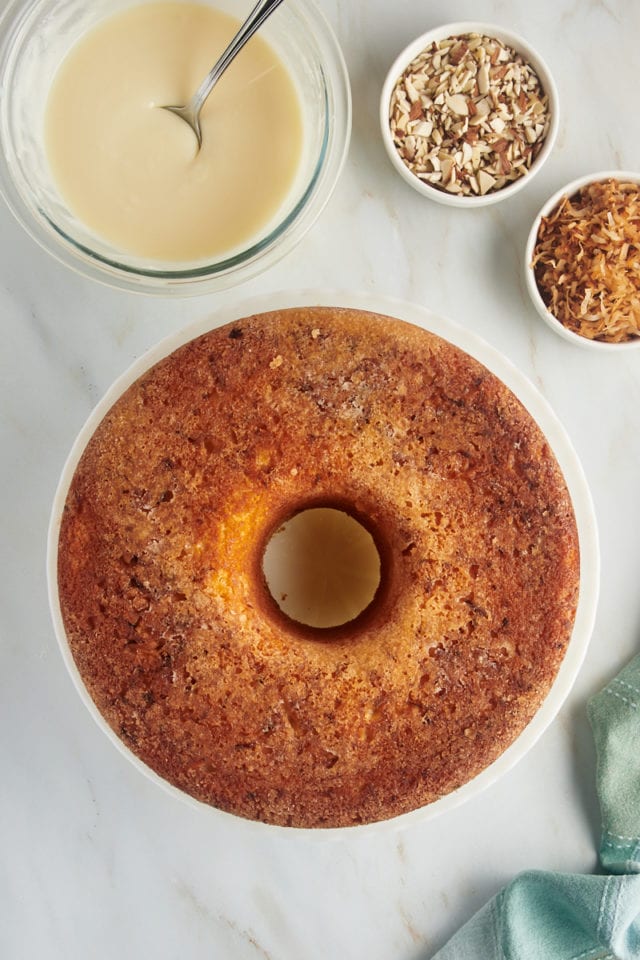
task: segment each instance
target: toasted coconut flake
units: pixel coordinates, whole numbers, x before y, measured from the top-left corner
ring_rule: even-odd
[[[548,310],[568,329],[589,339],[613,343],[625,342],[640,337],[640,185],[611,179],[587,185],[570,197],[565,196],[548,216],[541,218],[532,263],[538,289]]]

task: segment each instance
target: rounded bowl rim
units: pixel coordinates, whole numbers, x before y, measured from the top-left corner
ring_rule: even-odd
[[[112,384],[79,430],[61,472],[52,505],[48,531],[46,564],[49,604],[57,644],[73,684],[94,721],[121,754],[148,779],[193,808],[206,809],[230,823],[240,823],[254,829],[301,834],[311,838],[344,838],[346,834],[398,829],[424,822],[451,810],[482,793],[515,766],[537,742],[557,714],[569,694],[585,658],[596,616],[600,583],[600,555],[597,522],[593,502],[584,471],[568,435],[551,406],[531,380],[504,355],[477,334],[422,306],[393,297],[339,290],[292,290],[268,294],[220,307],[206,317],[166,337],[133,362]],[[360,825],[316,829],[283,827],[238,817],[202,803],[166,781],[137,757],[111,729],[91,699],[72,657],[63,624],[57,589],[57,544],[64,501],[80,456],[100,420],[113,403],[144,371],[187,341],[212,328],[246,315],[294,306],[316,306],[320,305],[348,307],[379,313],[409,321],[444,337],[479,360],[513,391],[543,431],[560,465],[574,508],[578,530],[581,562],[579,599],[572,634],[560,668],[546,698],[518,737],[496,760],[463,786],[430,804],[390,819]]]
[[[586,185],[610,179],[632,182],[640,184],[640,172],[608,169],[582,175],[566,183],[549,196],[537,213],[528,232],[524,254],[524,268],[525,282],[530,299],[537,313],[550,329],[567,342],[591,350],[606,351],[611,353],[631,350],[640,347],[640,337],[620,343],[612,343],[590,339],[567,328],[546,306],[538,288],[532,263],[535,246],[542,217],[548,216],[564,196],[570,196]]]
[[[401,50],[387,72],[382,88],[379,107],[379,116],[382,138],[386,152],[393,167],[409,185],[421,195],[447,206],[470,209],[486,206],[508,199],[528,184],[544,165],[554,148],[559,128],[560,112],[558,89],[552,73],[546,62],[534,47],[522,36],[500,25],[479,21],[455,21],[431,29],[416,37]],[[393,88],[406,67],[430,42],[461,34],[474,32],[483,34],[503,41],[523,55],[535,71],[549,100],[550,114],[549,130],[539,153],[528,172],[516,180],[497,191],[479,196],[474,195],[464,196],[447,193],[421,181],[402,161],[394,145],[389,128],[389,104]]]
[[[250,243],[245,250],[237,251],[228,257],[215,259],[211,263],[187,266],[160,264],[157,269],[132,268],[104,257],[70,238],[39,209],[26,203],[12,173],[10,150],[0,150],[0,196],[25,233],[42,249],[60,263],[79,275],[117,290],[161,297],[186,297],[209,294],[234,287],[263,273],[293,250],[316,222],[333,194],[347,159],[352,130],[352,93],[347,65],[335,31],[316,0],[293,0],[295,7],[317,27],[319,40],[319,60],[327,109],[325,134],[312,174],[303,187],[296,203],[270,231],[266,237]],[[13,53],[11,40],[21,21],[32,9],[21,0],[9,0],[0,17],[0,83],[10,65]],[[5,118],[8,107],[0,108],[0,139],[7,140]],[[132,6],[141,0],[131,0]]]

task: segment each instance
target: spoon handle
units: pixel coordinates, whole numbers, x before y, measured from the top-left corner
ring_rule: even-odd
[[[259,0],[256,4],[239,30],[222,54],[212,69],[202,82],[194,94],[190,105],[192,110],[197,113],[207,98],[215,84],[226,68],[263,23],[284,0]]]

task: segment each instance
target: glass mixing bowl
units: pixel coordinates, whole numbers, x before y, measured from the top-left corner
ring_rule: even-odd
[[[340,49],[329,23],[309,0],[288,0],[265,23],[260,32],[286,65],[299,94],[304,125],[302,155],[294,184],[274,220],[242,248],[206,261],[179,263],[155,261],[128,254],[93,234],[69,209],[52,178],[44,147],[44,115],[50,85],[61,62],[74,43],[105,17],[136,4],[134,0],[38,0],[10,0],[0,16],[0,122],[0,191],[19,222],[46,251],[82,274],[118,288],[147,293],[185,295],[210,292],[235,285],[263,271],[291,250],[318,217],[333,191],[347,154],[351,125],[351,100],[348,76]],[[211,5],[241,20],[248,14],[247,0],[211,0]]]

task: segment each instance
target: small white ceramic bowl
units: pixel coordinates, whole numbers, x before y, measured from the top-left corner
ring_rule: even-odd
[[[602,171],[583,176],[568,183],[553,194],[545,203],[534,220],[527,239],[524,262],[526,286],[536,311],[552,330],[567,341],[579,346],[603,352],[626,351],[640,347],[640,337],[621,343],[611,343],[589,339],[569,329],[548,310],[538,288],[533,267],[534,251],[542,218],[548,216],[565,196],[570,197],[583,187],[591,183],[612,179],[640,184],[640,172],[614,171]]]
[[[394,168],[416,191],[424,196],[448,206],[472,208],[485,206],[506,199],[522,189],[542,167],[552,150],[557,134],[559,122],[559,101],[557,88],[550,71],[543,59],[527,42],[517,35],[499,26],[473,21],[461,21],[447,24],[431,30],[416,38],[397,56],[388,73],[383,86],[380,101],[380,122],[383,141],[388,155]],[[411,171],[400,157],[394,144],[389,124],[389,112],[392,93],[397,82],[411,62],[433,42],[470,33],[477,33],[499,40],[519,53],[537,74],[549,104],[549,129],[541,149],[528,172],[495,192],[468,196],[449,193],[423,181]]]

